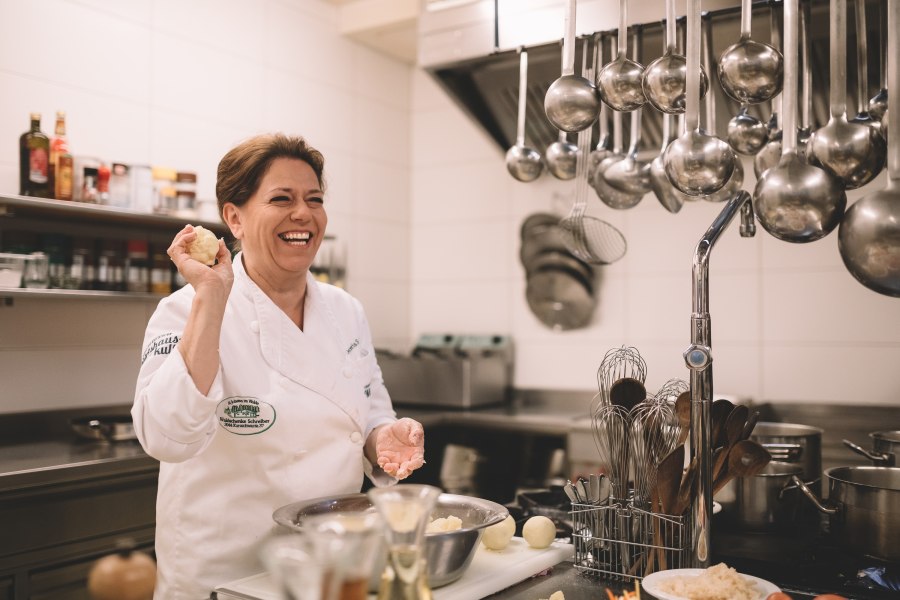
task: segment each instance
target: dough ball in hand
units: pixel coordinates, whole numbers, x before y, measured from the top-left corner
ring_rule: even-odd
[[[532,548],[539,549],[547,548],[552,543],[555,538],[556,532],[556,528],[553,522],[548,518],[544,516],[533,516],[527,520],[523,527],[523,536],[526,541]]]
[[[212,232],[201,226],[195,226],[194,231],[196,238],[189,245],[188,250],[191,258],[210,266],[215,264],[216,256],[218,252],[219,244],[218,240]]]
[[[482,537],[482,542],[489,550],[503,550],[509,543],[515,532],[515,521],[510,515],[505,520],[501,522],[486,528]]]

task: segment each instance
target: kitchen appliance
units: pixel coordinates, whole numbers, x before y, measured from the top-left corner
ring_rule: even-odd
[[[131,415],[105,415],[92,417],[74,419],[70,421],[71,430],[80,438],[103,442],[117,442],[137,439]]]
[[[514,355],[512,338],[502,335],[477,335],[423,334],[409,355],[403,355],[380,349],[376,350],[384,381],[394,404],[462,409],[506,403],[511,384]]]

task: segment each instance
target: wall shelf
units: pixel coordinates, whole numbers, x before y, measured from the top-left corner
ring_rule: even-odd
[[[7,305],[12,304],[12,299],[58,299],[67,300],[137,301],[158,301],[166,296],[161,294],[91,290],[55,289],[20,288],[0,288],[0,298]]]
[[[201,225],[219,235],[226,235],[230,233],[225,224],[220,221],[207,221],[178,216],[151,214],[123,208],[69,201],[27,197],[0,193],[0,217],[15,217],[19,216],[95,224],[119,224],[137,229],[148,229],[166,231],[177,231],[187,223]]]

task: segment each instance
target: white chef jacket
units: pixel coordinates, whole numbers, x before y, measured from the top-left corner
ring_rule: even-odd
[[[155,600],[205,599],[216,585],[258,572],[258,543],[273,530],[272,511],[282,505],[306,499],[360,491],[364,473],[380,486],[396,482],[363,457],[364,442],[375,427],[397,419],[377,364],[369,327],[360,303],[346,292],[308,276],[303,331],[247,276],[239,253],[234,260],[234,283],[226,306],[219,347],[220,368],[207,395],[199,393],[176,346],[184,329],[195,293],[190,285],[161,300],[146,329],[132,415],[137,436],[146,452],[161,462],[157,503],[156,544],[158,571]]]

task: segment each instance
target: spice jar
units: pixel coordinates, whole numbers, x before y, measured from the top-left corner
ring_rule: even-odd
[[[126,291],[130,292],[145,293],[149,291],[149,266],[148,245],[145,240],[129,240],[127,243],[127,254],[125,268],[126,272],[125,277],[126,287]]]
[[[161,251],[154,251],[152,261],[150,277],[150,291],[155,294],[169,294],[172,290],[172,283],[171,262],[165,252]]]

